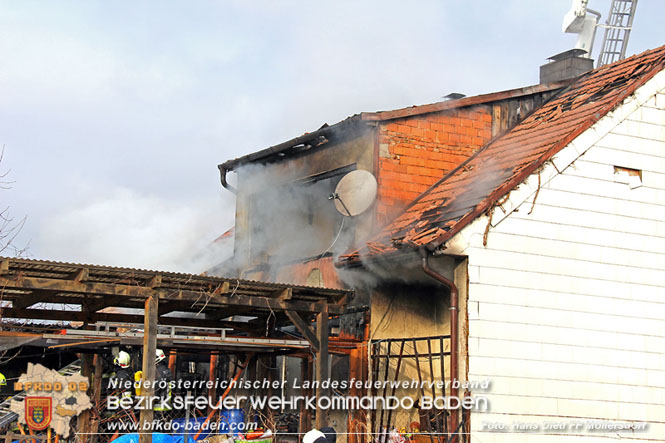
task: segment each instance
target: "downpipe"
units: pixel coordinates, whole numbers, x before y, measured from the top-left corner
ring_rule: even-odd
[[[429,254],[425,251],[421,249],[422,259],[422,268],[425,273],[448,288],[450,292],[450,331],[451,343],[450,347],[451,363],[450,373],[451,383],[451,396],[457,396],[458,390],[455,384],[458,377],[458,338],[459,334],[458,309],[459,298],[458,289],[452,281],[440,274],[431,268],[428,263]],[[458,422],[458,410],[454,408],[451,412],[452,429],[456,429]],[[441,377],[446,377],[443,373]]]
[[[220,181],[223,187],[233,193],[237,195],[238,192],[237,189],[228,183],[227,178],[228,169],[222,165],[218,165],[218,167],[220,174]]]

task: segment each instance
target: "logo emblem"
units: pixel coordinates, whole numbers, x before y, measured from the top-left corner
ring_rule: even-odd
[[[25,415],[26,423],[30,429],[38,431],[48,428],[51,422],[52,416],[52,397],[25,397]]]

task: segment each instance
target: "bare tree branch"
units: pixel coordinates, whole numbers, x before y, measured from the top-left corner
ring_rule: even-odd
[[[0,254],[10,254],[16,256],[22,256],[27,250],[28,246],[20,248],[15,245],[15,241],[22,230],[27,220],[27,215],[17,221],[11,214],[10,207],[6,206],[0,210]],[[0,190],[7,190],[11,189],[14,182],[6,180],[12,169],[8,169],[0,172]],[[3,144],[0,154],[0,164],[2,164],[5,152],[5,145]]]

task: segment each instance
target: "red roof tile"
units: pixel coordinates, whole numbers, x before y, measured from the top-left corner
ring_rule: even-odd
[[[620,104],[637,89],[665,67],[665,46],[664,46],[597,69],[585,74],[506,134],[491,142],[440,180],[410,204],[405,211],[376,235],[361,249],[340,257],[340,263],[353,262],[362,256],[395,252],[404,247],[425,247],[433,249],[443,244],[477,217],[485,213],[499,200],[589,127]]]

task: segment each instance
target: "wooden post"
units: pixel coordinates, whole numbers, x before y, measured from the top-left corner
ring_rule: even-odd
[[[268,394],[269,398],[275,396],[275,391],[273,387],[273,381],[280,379],[277,367],[277,356],[272,356],[267,358],[268,362],[268,377],[270,382],[270,386],[268,390]],[[272,408],[268,408],[267,411],[268,418],[267,419],[269,429],[275,429],[274,412]]]
[[[93,360],[94,371],[92,387],[92,402],[95,408],[99,409],[101,401],[102,380],[103,372],[103,361],[100,355],[95,354]],[[99,418],[98,416],[91,420],[90,431],[91,435],[97,434],[99,427]]]
[[[219,355],[210,353],[209,370],[209,381],[211,382],[211,386],[208,391],[208,395],[210,399],[210,404],[208,408],[208,413],[212,412],[212,405],[216,403],[216,390],[215,385],[217,370],[217,366]]]
[[[362,381],[367,380],[367,353],[365,347],[361,346],[351,351],[349,358],[349,379],[353,379]],[[366,411],[360,409],[348,412],[347,429],[349,433],[348,438],[348,443],[359,443],[363,441],[363,427],[358,425],[366,422]],[[358,389],[355,384],[349,390],[349,396],[360,398],[366,394],[364,387]]]
[[[301,442],[304,433],[308,432],[311,428],[311,411],[305,408],[304,402],[302,402],[300,408],[300,414],[299,431],[301,435],[299,437]],[[311,382],[311,357],[306,357],[301,359],[301,380],[300,385],[302,386],[306,380]],[[311,388],[301,388],[301,392],[300,395],[305,396],[311,395]]]
[[[266,363],[266,358],[260,355],[256,357],[256,368],[255,377],[252,379],[262,382],[267,378]],[[260,425],[267,426],[264,420],[267,417],[265,408],[258,411],[261,422]],[[266,392],[261,385],[261,387],[255,391],[255,396],[262,397],[266,395]]]
[[[88,409],[81,413],[78,418],[78,429],[81,440],[81,443],[85,443],[88,439],[91,431],[91,411]],[[81,356],[81,372],[83,376],[87,378],[88,384],[88,388],[87,395],[90,395],[92,391],[93,356],[93,354],[83,353]]]
[[[155,296],[148,297],[145,302],[144,325],[143,354],[142,369],[144,385],[141,392],[142,396],[149,398],[154,397],[154,387],[156,372],[156,340],[158,324],[158,302]],[[152,408],[142,409],[140,414],[141,430],[139,437],[139,443],[152,443],[152,423],[154,415]]]
[[[319,345],[319,349],[316,353],[316,379],[318,383],[316,391],[317,403],[321,397],[329,396],[329,390],[321,387],[321,383],[329,378],[329,368],[328,339],[328,313],[326,306],[323,311],[317,314],[317,333]],[[327,426],[327,412],[321,410],[317,410],[316,419],[316,429],[320,429]]]

